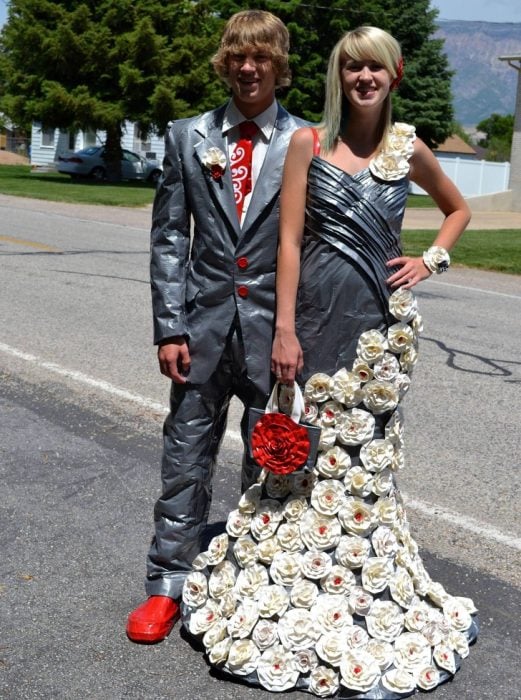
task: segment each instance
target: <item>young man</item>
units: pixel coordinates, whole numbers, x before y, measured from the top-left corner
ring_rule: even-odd
[[[236,394],[246,408],[240,425],[245,446],[242,479],[243,490],[256,480],[258,470],[246,452],[248,407],[264,407],[270,390],[270,361],[274,313],[275,272],[278,232],[278,205],[284,157],[292,132],[305,123],[289,115],[275,100],[275,88],[290,84],[288,63],[289,35],[283,23],[269,12],[253,10],[236,13],[227,23],[219,49],[213,60],[215,69],[231,88],[232,97],[226,105],[197,117],[174,122],[166,138],[165,172],[154,203],[151,243],[151,277],[155,335],[161,372],[172,380],[170,413],[165,422],[162,467],[162,495],[155,505],[155,535],[148,555],[146,589],[149,599],[128,616],[127,634],[132,641],[154,643],[166,638],[177,619],[183,583],[200,546],[210,507],[212,474],[217,453],[224,432],[230,399]]]

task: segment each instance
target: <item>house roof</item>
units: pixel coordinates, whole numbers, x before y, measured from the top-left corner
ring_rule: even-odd
[[[436,152],[443,153],[451,153],[467,155],[476,155],[475,149],[464,141],[461,137],[456,134],[449,136],[449,137],[435,149]]]

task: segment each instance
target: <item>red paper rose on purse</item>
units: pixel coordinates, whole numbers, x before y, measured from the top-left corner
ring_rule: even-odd
[[[284,413],[267,413],[255,424],[251,437],[252,455],[256,462],[263,468],[273,473],[282,475],[291,473],[304,465],[308,457],[310,449],[309,437],[306,428],[299,425]]]

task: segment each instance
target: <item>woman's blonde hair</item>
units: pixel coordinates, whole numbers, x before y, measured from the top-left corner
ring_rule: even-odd
[[[322,130],[321,146],[326,151],[331,151],[337,140],[348,117],[349,105],[343,91],[341,76],[341,70],[347,58],[357,61],[371,60],[383,65],[394,81],[398,76],[398,69],[401,59],[401,51],[399,43],[388,33],[380,28],[369,26],[363,26],[346,33],[335,45],[330,56],[326,79],[326,92],[323,118],[321,124]],[[391,96],[390,91],[383,105],[380,126],[379,142],[382,143],[385,139],[390,126],[392,109]]]
[[[291,74],[288,61],[289,45],[289,33],[283,22],[270,12],[259,10],[245,10],[235,14],[228,20],[223,33],[218,51],[212,59],[212,63],[218,75],[227,83],[230,55],[235,53],[240,54],[247,50],[255,50],[265,53],[270,56],[276,76],[276,87],[287,87],[291,81]]]

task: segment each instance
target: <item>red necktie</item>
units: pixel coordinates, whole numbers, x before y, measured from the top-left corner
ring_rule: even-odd
[[[239,126],[240,138],[236,145],[233,153],[231,157],[231,171],[235,200],[239,221],[241,220],[244,201],[246,196],[251,192],[252,186],[252,177],[251,179],[253,145],[251,141],[260,128],[252,121],[243,121]]]

